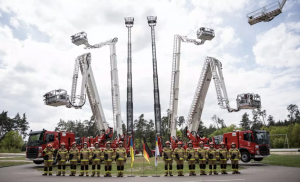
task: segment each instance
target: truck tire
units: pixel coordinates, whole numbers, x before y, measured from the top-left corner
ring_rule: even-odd
[[[255,158],[254,161],[262,161],[264,159],[262,158]]]
[[[241,161],[246,163],[250,161],[251,160],[250,157],[249,152],[245,151],[244,151],[242,152],[241,153]]]
[[[41,164],[45,161],[32,161],[36,164]]]

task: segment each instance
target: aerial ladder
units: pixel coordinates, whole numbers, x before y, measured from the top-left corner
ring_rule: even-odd
[[[251,25],[253,25],[260,22],[268,22],[272,20],[278,15],[282,13],[283,6],[285,5],[286,0],[282,0],[281,4],[279,1],[275,2],[272,3],[264,7],[250,13],[246,15],[248,19],[248,23]]]
[[[186,132],[189,139],[193,141],[193,146],[198,146],[200,141],[208,142],[208,140],[204,140],[203,133],[198,130],[199,125],[201,120],[201,116],[203,111],[206,95],[212,78],[213,78],[217,95],[218,104],[221,109],[226,109],[230,112],[237,112],[243,109],[256,109],[261,108],[261,100],[258,94],[251,93],[247,93],[239,94],[236,100],[237,104],[237,108],[231,108],[229,102],[223,75],[222,70],[222,63],[218,60],[212,57],[206,57],[198,83],[192,102],[187,119],[187,125]]]
[[[64,105],[69,108],[81,109],[86,101],[86,94],[88,97],[91,109],[93,114],[92,119],[96,121],[98,128],[100,133],[95,139],[105,145],[105,141],[109,139],[113,136],[113,128],[109,126],[106,120],[101,103],[96,84],[95,80],[91,66],[91,53],[86,53],[77,57],[74,68],[72,85],[71,92],[71,96],[67,95],[67,91],[62,89],[53,90],[49,92],[44,95],[45,99],[44,100],[45,104],[51,106],[55,106],[55,107]],[[122,137],[123,135],[121,123],[121,113],[120,106],[118,74],[116,56],[116,50],[115,45],[119,39],[114,38],[98,44],[92,45],[88,43],[87,37],[85,32],[81,32],[70,37],[75,45],[79,45],[84,44],[86,49],[100,48],[109,44],[110,48],[111,79],[112,95],[113,117],[116,124],[116,128],[118,136]],[[82,74],[82,79],[81,90],[80,95],[76,95],[76,91],[77,85],[79,68]],[[76,103],[76,99],[79,99],[79,103]]]
[[[181,42],[192,43],[198,46],[199,45],[203,45],[207,40],[211,40],[215,37],[214,30],[208,28],[202,27],[198,29],[197,34],[197,38],[201,40],[199,42],[199,40],[187,38],[186,36],[176,35],[174,36],[173,55],[172,69],[171,82],[170,100],[168,112],[169,126],[170,134],[170,138],[172,146],[176,144],[180,139],[176,137],[177,117],[178,104],[179,94],[179,87],[180,65],[180,56]]]

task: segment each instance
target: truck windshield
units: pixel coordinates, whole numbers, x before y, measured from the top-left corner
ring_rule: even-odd
[[[269,139],[270,141],[269,134],[267,132],[263,131],[256,131],[254,137],[255,135],[255,142],[258,144],[269,144]]]
[[[42,144],[43,143],[44,133],[45,132],[40,132],[38,133],[33,133],[29,134],[29,138],[28,141],[27,146],[38,146]]]

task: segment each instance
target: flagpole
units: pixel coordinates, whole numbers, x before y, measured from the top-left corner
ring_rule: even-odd
[[[145,135],[143,132],[143,172],[143,176],[139,176],[142,177],[147,177],[149,176],[145,176],[144,171],[144,164],[145,156],[144,158],[145,153],[144,152],[146,152],[145,148],[144,150],[145,140]],[[143,128],[144,130],[144,127]]]

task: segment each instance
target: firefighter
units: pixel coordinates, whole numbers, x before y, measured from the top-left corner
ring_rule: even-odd
[[[228,159],[228,152],[226,148],[225,147],[225,143],[223,142],[221,142],[220,146],[221,144],[221,146],[219,150],[220,161],[220,165],[222,174],[229,174],[226,172],[226,168]]]
[[[197,150],[197,154],[196,158],[197,157],[199,161],[200,173],[200,175],[208,175],[205,173],[206,165],[206,161],[208,158],[208,153],[206,149],[204,148],[204,144],[202,140],[199,144],[200,146]]]
[[[81,166],[81,174],[78,176],[82,176],[84,175],[84,171],[86,172],[86,176],[90,176],[88,175],[89,171],[89,162],[91,159],[92,158],[91,153],[92,153],[88,147],[87,142],[83,142],[85,143],[83,144],[84,148],[80,150],[80,154]]]
[[[58,172],[56,176],[61,176],[61,173],[64,177],[65,176],[66,162],[69,158],[68,150],[65,148],[65,144],[63,141],[61,144],[61,148],[59,149],[57,153],[56,158],[58,162]]]
[[[188,161],[189,169],[189,176],[196,176],[195,171],[195,162],[197,151],[193,148],[193,144],[191,140],[190,142],[189,140],[188,145],[189,148],[186,149],[187,161]]]
[[[52,144],[48,144],[46,148],[43,151],[44,156],[45,154],[44,159],[44,174],[42,175],[46,176],[48,172],[50,176],[52,176],[52,172],[53,158],[54,149],[52,148]]]
[[[112,177],[111,173],[112,167],[112,160],[115,158],[114,151],[111,147],[111,143],[109,140],[106,144],[106,147],[103,152],[104,156],[105,166],[105,173],[104,177]]]
[[[123,177],[124,166],[124,162],[126,162],[126,159],[127,155],[126,151],[123,147],[123,142],[121,141],[117,144],[119,144],[119,148],[116,149],[116,158],[115,158],[117,165],[118,176],[116,177]]]
[[[211,148],[207,149],[208,154],[209,168],[209,175],[212,175],[212,171],[214,172],[215,175],[219,175],[218,174],[216,170],[216,161],[218,158],[219,157],[218,152],[214,147],[214,143],[212,142],[210,142],[210,147]],[[212,166],[213,166],[213,170],[212,170]]]
[[[99,142],[95,142],[95,147],[92,152],[92,161],[93,159],[92,168],[92,173],[91,177],[94,177],[95,175],[95,168],[97,164],[97,176],[100,177],[101,161],[100,161],[103,155],[103,153],[101,149],[99,147]]]
[[[184,148],[182,148],[182,141],[179,141],[177,144],[178,147],[176,149],[175,147],[174,154],[173,158],[176,158],[177,168],[178,172],[178,176],[184,176],[183,173],[183,169],[184,165],[182,164],[184,164],[185,152]]]
[[[69,151],[69,156],[70,164],[71,172],[70,176],[75,176],[76,172],[77,162],[81,161],[80,160],[80,156],[79,151],[76,147],[76,142],[74,142],[72,143],[72,147]]]
[[[168,141],[164,144],[166,144],[166,146],[163,150],[162,157],[163,155],[163,159],[165,163],[165,176],[168,176],[169,173],[169,176],[173,176],[172,173],[172,166],[173,160],[172,155],[173,151],[171,147],[170,146],[170,142]],[[168,170],[169,167],[169,172]]]
[[[241,154],[240,156],[240,152],[239,149],[236,148],[236,144],[233,142],[231,145],[231,149],[229,151],[228,159],[229,157],[231,160],[232,168],[232,172],[233,170],[232,174],[240,174],[240,172],[238,170],[238,164]]]

